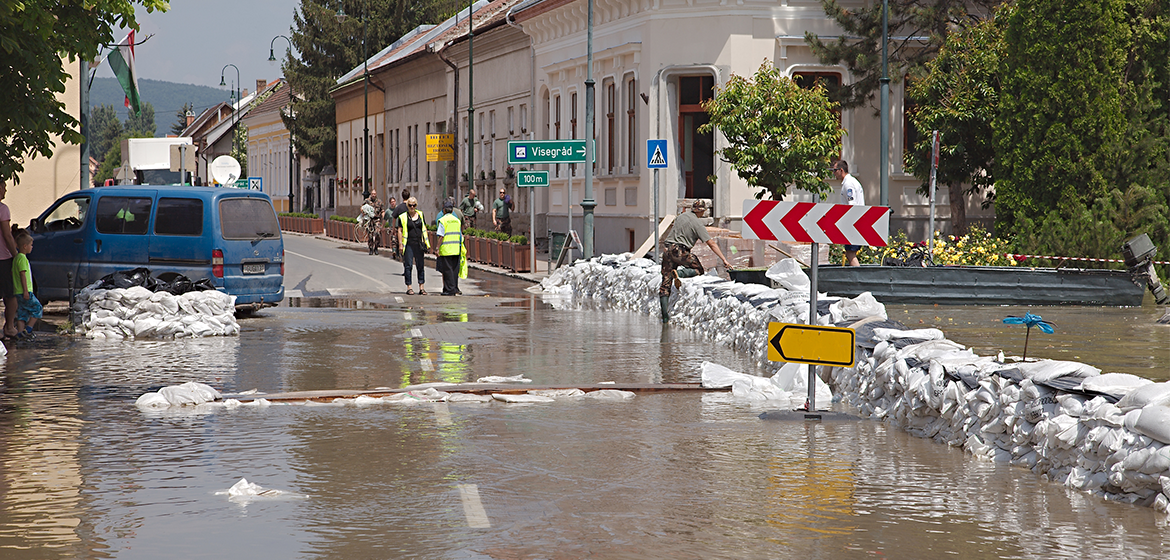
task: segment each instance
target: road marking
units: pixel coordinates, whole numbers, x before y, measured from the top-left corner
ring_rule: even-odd
[[[395,299],[398,304],[404,303],[404,299],[403,298],[399,296],[395,296]]]
[[[384,287],[385,291],[389,291],[393,288],[383,282],[353,269],[317,259],[291,251],[285,251],[289,254],[312,261],[341,269],[352,273],[367,279]]]
[[[412,321],[413,319],[412,313],[408,312],[404,312],[404,320],[408,321]]]
[[[440,426],[450,426],[452,422],[449,410],[447,403],[434,403],[433,406],[436,417],[436,423]]]
[[[461,499],[469,527],[474,528],[490,528],[491,526],[481,502],[477,486],[473,484],[458,484]]]
[[[303,298],[302,291],[298,290],[285,290],[285,297],[292,298]]]
[[[424,371],[434,371],[434,366],[430,358],[423,358],[421,361],[421,366]]]
[[[417,338],[422,338],[422,333],[420,329],[416,328],[412,328],[410,332],[411,332],[411,336]]]

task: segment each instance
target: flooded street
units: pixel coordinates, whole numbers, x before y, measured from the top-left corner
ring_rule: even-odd
[[[762,373],[749,359],[696,333],[659,324],[655,317],[587,308],[560,312],[523,290],[524,282],[473,272],[466,298],[408,297],[388,293],[340,298],[296,298],[241,321],[240,337],[169,341],[102,341],[51,337],[11,351],[2,371],[0,402],[0,557],[7,559],[102,558],[439,558],[472,559],[609,558],[1164,558],[1170,555],[1170,528],[1154,509],[1112,503],[1047,481],[1025,469],[983,461],[957,450],[869,420],[817,423],[760,420],[768,407],[737,401],[728,393],[641,393],[630,401],[575,399],[540,404],[450,403],[245,407],[206,414],[138,411],[133,400],[147,391],[188,381],[203,381],[226,393],[378,388],[521,373],[536,384],[619,382],[697,382],[703,360],[751,373]],[[1145,309],[1031,308],[1058,326],[1055,335],[1032,332],[1028,356],[1073,360],[1156,379],[1170,379],[1170,328],[1153,325],[1161,310]],[[982,354],[1022,352],[1024,329],[998,323],[1023,308],[888,306],[889,316],[912,326],[937,326]],[[293,494],[242,502],[218,494],[242,479]]]

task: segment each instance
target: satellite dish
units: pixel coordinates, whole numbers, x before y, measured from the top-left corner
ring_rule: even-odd
[[[241,174],[241,167],[238,161],[232,157],[227,155],[221,155],[213,160],[210,167],[210,174],[215,184],[222,185],[233,186]]]

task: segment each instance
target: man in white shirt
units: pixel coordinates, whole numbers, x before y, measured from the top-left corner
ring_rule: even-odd
[[[841,182],[839,193],[840,197],[837,204],[864,205],[864,191],[862,185],[850,174],[847,162],[843,160],[836,160],[831,168],[835,177]],[[847,266],[859,266],[857,254],[861,247],[860,245],[845,245],[845,258]]]

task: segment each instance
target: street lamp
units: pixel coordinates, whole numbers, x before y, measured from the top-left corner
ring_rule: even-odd
[[[236,138],[237,134],[236,127],[236,122],[238,107],[240,100],[239,85],[240,75],[238,67],[230,63],[225,65],[221,71],[221,78],[220,87],[226,87],[225,76],[225,72],[228,67],[232,67],[236,71],[235,94],[235,102],[233,106],[232,144],[233,157],[237,149],[236,144]]]
[[[294,201],[294,175],[295,159],[293,142],[294,138],[292,129],[294,120],[293,103],[294,99],[292,86],[286,75],[286,82],[289,88],[289,103],[288,107],[289,127],[289,195],[288,193],[289,212],[295,212]],[[277,60],[274,55],[274,44],[277,39],[282,38],[288,43],[289,47],[288,53],[291,58],[292,41],[286,36],[282,35],[277,35],[270,43],[270,55],[268,59],[269,63],[274,65]]]

